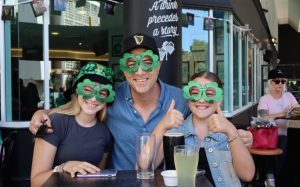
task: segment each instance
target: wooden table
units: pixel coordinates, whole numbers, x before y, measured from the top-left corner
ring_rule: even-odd
[[[132,170],[128,171],[118,171],[117,177],[113,178],[71,178],[69,174],[63,173],[53,173],[43,186],[44,187],[84,187],[82,186],[91,187],[164,187],[163,177],[160,174],[160,170],[155,171],[155,179],[147,180],[138,180],[136,177],[136,171]],[[196,186],[199,187],[214,187],[207,179],[204,175],[197,176]]]
[[[276,119],[280,119],[291,120],[300,120],[300,116],[299,115],[297,116],[283,117],[276,118]]]

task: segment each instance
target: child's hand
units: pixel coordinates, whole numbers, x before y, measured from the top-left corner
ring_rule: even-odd
[[[63,172],[65,172],[70,173],[71,177],[75,177],[75,176],[77,172],[84,175],[88,173],[97,173],[95,172],[100,171],[100,168],[97,167],[90,163],[82,161],[67,161],[62,167]]]
[[[238,133],[240,138],[244,144],[247,148],[251,148],[253,141],[253,137],[251,132],[249,131],[244,130],[242,129],[238,129]]]
[[[218,104],[216,108],[217,108],[216,113],[211,115],[208,119],[208,127],[209,131],[216,133],[224,133],[228,136],[229,133],[234,132],[235,134],[236,130],[236,129],[232,123],[228,121],[228,120],[224,115],[219,104]]]

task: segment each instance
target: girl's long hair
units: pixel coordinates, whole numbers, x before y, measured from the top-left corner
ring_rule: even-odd
[[[80,106],[78,102],[78,96],[73,94],[71,101],[67,103],[66,104],[52,110],[51,110],[50,114],[55,113],[57,113],[69,115],[73,115],[75,116],[79,114],[81,110]],[[97,112],[96,116],[100,122],[103,122],[105,119],[107,111],[107,107],[106,105],[103,109]]]

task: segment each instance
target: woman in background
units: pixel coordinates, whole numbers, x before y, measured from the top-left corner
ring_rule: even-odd
[[[282,149],[283,153],[280,156],[276,157],[276,174],[278,175],[283,165],[286,154],[287,140],[287,120],[283,119],[276,119],[286,116],[286,114],[294,108],[299,106],[294,96],[289,92],[287,92],[287,82],[286,75],[282,71],[278,69],[273,69],[268,74],[268,80],[266,90],[266,94],[260,98],[258,106],[258,117],[266,119],[271,119],[275,120],[276,125],[278,128],[278,147]],[[273,163],[269,163],[266,167],[267,167],[266,185],[271,187],[275,186],[275,181],[272,167]]]

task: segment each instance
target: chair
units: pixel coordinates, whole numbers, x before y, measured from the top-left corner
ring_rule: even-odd
[[[261,184],[264,182],[266,174],[264,166],[265,166],[264,161],[265,163],[267,159],[272,159],[273,162],[275,158],[275,157],[280,155],[283,153],[282,149],[278,148],[274,149],[254,149],[252,148],[249,150],[252,155],[255,162],[256,169],[255,178],[253,182],[256,183]],[[273,171],[275,179],[275,182],[277,179],[276,173],[277,172]]]
[[[12,131],[4,138],[0,153],[0,159],[1,157],[0,164],[0,186],[2,187],[3,185],[3,181],[7,179],[8,175],[8,173],[7,171],[10,165],[11,159],[11,155],[13,151],[15,138],[17,133],[17,131]]]
[[[1,132],[3,140],[3,144],[5,149],[3,162],[2,160],[1,165],[1,177],[3,186],[14,187],[30,187],[30,179],[31,165],[33,150],[33,137],[28,128],[1,128]],[[3,156],[3,149],[2,154]]]

